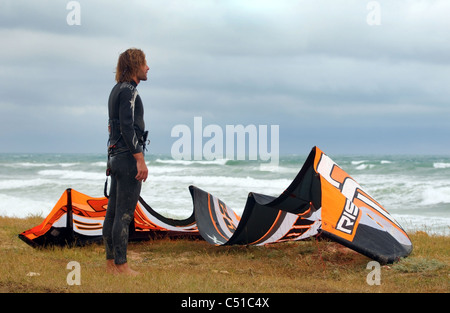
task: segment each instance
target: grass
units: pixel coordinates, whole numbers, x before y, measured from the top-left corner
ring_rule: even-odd
[[[34,249],[20,240],[17,234],[40,223],[42,217],[32,217],[24,219],[0,217],[0,293],[79,293],[144,293],[234,293],[253,292],[257,293],[350,292],[376,293],[381,292],[422,293],[449,292],[450,236],[430,236],[423,232],[409,234],[415,248],[410,256],[395,264],[381,267],[381,285],[369,285],[365,280],[371,270],[366,268],[370,259],[333,242],[310,240],[298,242],[288,242],[258,247],[254,246],[239,246],[217,247],[200,240],[173,240],[165,239],[134,243],[130,243],[128,253],[129,265],[143,274],[136,278],[105,274],[104,249],[102,245],[91,245],[87,247]],[[71,260],[80,263],[80,285],[69,285],[66,280],[72,269],[67,269],[67,265]]]

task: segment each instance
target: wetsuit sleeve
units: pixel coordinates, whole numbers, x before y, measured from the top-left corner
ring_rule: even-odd
[[[126,89],[122,91],[119,96],[119,112],[120,128],[123,139],[128,147],[132,154],[135,154],[143,151],[141,145],[139,145],[138,138],[135,131],[134,124],[134,112],[135,100],[138,92],[134,89],[133,91],[128,88],[123,88]]]

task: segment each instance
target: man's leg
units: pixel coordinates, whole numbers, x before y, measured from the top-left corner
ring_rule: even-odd
[[[115,217],[116,207],[117,186],[117,182],[114,174],[112,172],[111,176],[110,195],[108,199],[108,204],[102,231],[103,233],[103,237],[105,248],[107,264],[107,271],[112,272],[116,271],[114,263],[114,252],[112,234],[113,226]]]
[[[132,154],[124,153],[121,159],[119,173],[117,183],[116,209],[113,227],[112,230],[112,240],[114,251],[114,257],[116,268],[121,272],[132,274],[133,271],[127,266],[127,251],[129,236],[129,225],[134,217],[134,213],[138,200],[141,189],[141,183],[135,179],[137,173],[136,162]]]

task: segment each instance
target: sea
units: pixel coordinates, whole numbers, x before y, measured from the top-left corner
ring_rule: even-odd
[[[230,160],[222,159],[207,161],[174,160],[170,155],[147,154],[146,159],[150,177],[143,184],[141,196],[156,211],[165,216],[172,218],[185,218],[191,215],[193,209],[192,200],[188,189],[189,185],[194,185],[218,197],[237,213],[242,214],[249,191],[275,196],[280,195],[296,176],[306,159],[307,155],[292,155],[280,156],[279,163],[275,164],[256,160]],[[407,232],[423,231],[431,234],[450,236],[450,156],[398,155],[328,155],[351,176],[398,221]],[[24,218],[30,216],[39,216],[46,217],[66,189],[70,188],[93,197],[104,197],[106,154],[0,154],[0,216]]]

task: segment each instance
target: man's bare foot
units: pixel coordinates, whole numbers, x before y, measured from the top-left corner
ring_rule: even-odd
[[[117,263],[115,266],[119,274],[123,274],[127,275],[134,276],[140,275],[140,273],[136,271],[131,269],[128,265],[128,263],[124,263],[124,264],[117,265]]]
[[[114,260],[107,260],[106,263],[106,272],[110,274],[119,274],[119,272],[115,265]]]

